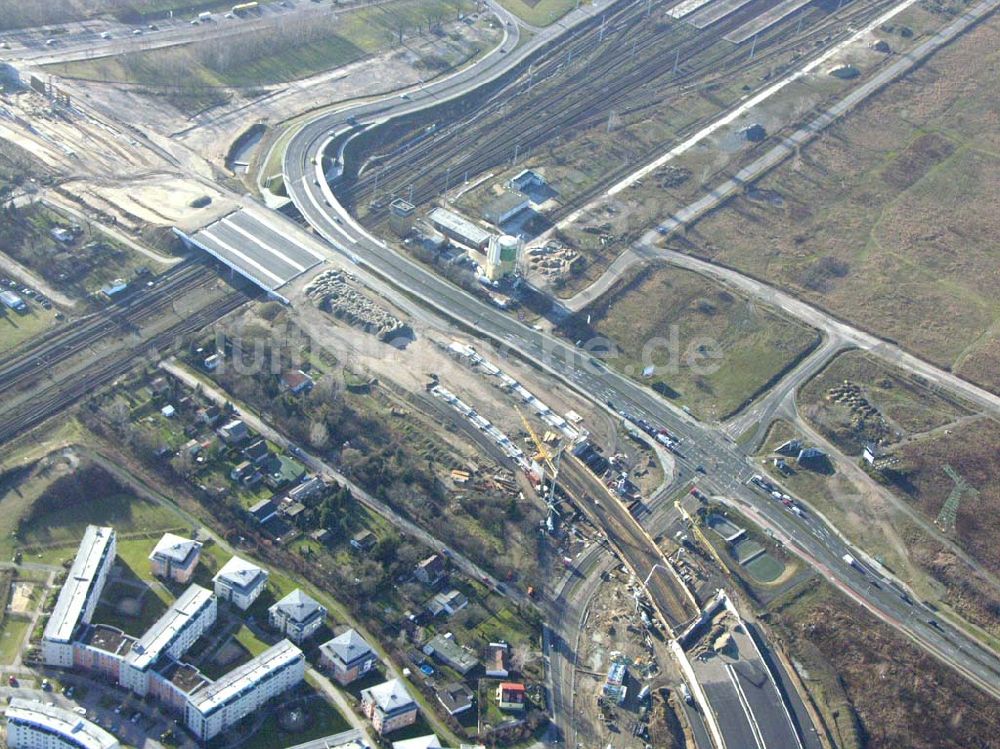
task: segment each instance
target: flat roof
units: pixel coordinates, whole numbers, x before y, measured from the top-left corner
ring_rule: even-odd
[[[101,594],[95,587],[97,575],[109,546],[115,538],[114,528],[88,525],[75,558],[44,632],[44,639],[61,642],[70,642],[91,596]]]
[[[108,625],[99,624],[89,626],[81,641],[88,646],[117,656],[124,657],[129,653],[136,640],[118,629]]]
[[[302,651],[285,638],[250,661],[229,672],[220,679],[191,696],[190,705],[205,716],[219,709],[238,697],[247,690],[253,687],[265,677],[271,673],[304,658]]]
[[[170,660],[167,665],[157,670],[161,675],[181,691],[188,694],[212,682],[206,677],[194,666],[174,660]]]
[[[458,214],[443,208],[434,208],[429,215],[430,220],[441,228],[446,229],[460,236],[476,246],[486,243],[492,234],[471,221]]]
[[[63,737],[85,749],[113,749],[119,746],[117,738],[74,712],[40,702],[21,698],[13,698],[6,711],[8,723],[15,722],[26,724]]]
[[[129,665],[141,671],[145,671],[166,652],[179,635],[185,631],[205,608],[211,604],[214,596],[212,592],[198,585],[191,585],[133,646],[126,659]]]
[[[279,288],[306,271],[324,261],[325,257],[316,250],[297,243],[278,227],[268,223],[264,219],[243,209],[239,209],[202,229],[189,237],[192,242],[265,290],[272,291]]]

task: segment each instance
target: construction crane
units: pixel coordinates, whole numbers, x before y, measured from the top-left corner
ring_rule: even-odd
[[[554,456],[549,449],[540,438],[523,412],[515,405],[514,407],[537,450],[537,458],[541,459],[551,472],[550,486],[546,502],[550,510],[554,512],[555,490],[562,450],[558,447]]]

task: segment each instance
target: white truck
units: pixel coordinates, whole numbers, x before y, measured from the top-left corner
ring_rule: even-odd
[[[843,554],[842,559],[847,565],[855,568],[858,566],[856,559],[852,555],[848,554]]]
[[[198,16],[198,20],[202,22],[207,22],[212,20],[212,13],[205,11],[207,12],[201,12]]]

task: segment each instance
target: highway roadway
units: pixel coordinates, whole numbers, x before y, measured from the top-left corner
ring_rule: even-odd
[[[500,355],[510,354],[538,365],[588,398],[611,409],[665,427],[682,441],[677,466],[692,476],[699,465],[708,473],[698,479],[703,490],[734,503],[817,569],[838,588],[988,692],[1000,699],[1000,656],[938,617],[929,609],[899,590],[888,572],[871,567],[865,575],[842,562],[844,553],[865,558],[804,504],[802,518],[747,484],[754,471],[746,454],[727,436],[697,422],[645,387],[607,368],[583,349],[522,324],[459,289],[432,271],[373,237],[338,204],[317,164],[331,134],[351,128],[348,119],[369,122],[407,114],[462,94],[502,75],[543,45],[552,42],[567,27],[601,13],[601,4],[540,34],[511,52],[509,42],[473,67],[412,92],[410,99],[386,99],[321,115],[298,131],[289,143],[283,162],[285,182],[292,200],[314,230],[353,262],[492,342]]]

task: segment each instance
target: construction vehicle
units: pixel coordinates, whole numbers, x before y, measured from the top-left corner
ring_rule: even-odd
[[[537,461],[541,460],[544,465],[548,467],[551,474],[548,494],[545,498],[550,511],[554,513],[555,491],[562,451],[558,447],[554,456],[539,436],[521,410],[515,406],[517,412],[537,451],[533,459]]]

